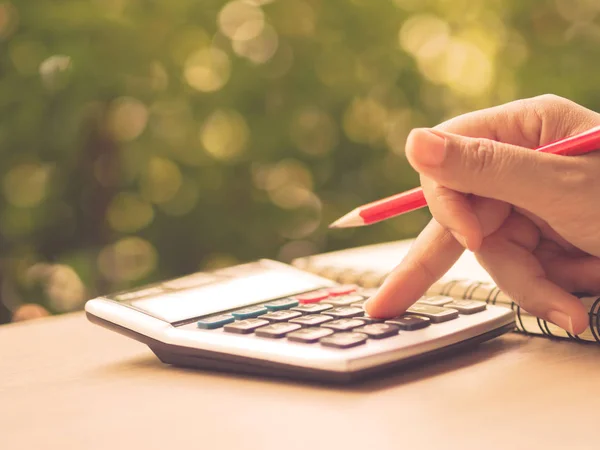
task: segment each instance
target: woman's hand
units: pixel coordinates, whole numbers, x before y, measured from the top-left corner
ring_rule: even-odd
[[[545,95],[459,116],[432,129],[415,129],[407,139],[406,152],[408,160],[421,177],[421,182],[433,219],[418,237],[409,253],[364,308],[373,317],[390,317],[402,313],[452,266],[466,248],[472,251],[500,288],[526,311],[575,334],[581,333],[588,325],[587,310],[572,292],[600,293],[600,152],[574,157],[561,156],[531,151],[535,148],[587,130],[600,124],[600,115],[565,99],[551,95]]]

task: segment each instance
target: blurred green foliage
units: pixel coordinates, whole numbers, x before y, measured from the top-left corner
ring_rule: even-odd
[[[415,236],[429,218],[426,209],[362,230],[328,231],[327,224],[358,205],[416,186],[419,180],[403,158],[403,142],[412,127],[431,126],[460,113],[549,92],[567,97],[593,109],[599,108],[600,2],[594,0],[203,0],[0,0],[0,300],[9,312],[24,303],[40,303],[54,313],[78,309],[91,296],[203,269],[263,257],[289,261],[294,257],[346,247]]]

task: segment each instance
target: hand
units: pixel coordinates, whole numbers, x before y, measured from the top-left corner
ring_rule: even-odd
[[[17,308],[12,318],[12,322],[19,322],[31,320],[49,316],[49,312],[45,308],[40,305],[34,304],[25,304]]]
[[[572,292],[600,293],[600,151],[572,158],[529,150],[584,131],[600,124],[600,115],[565,99],[551,95],[545,95],[459,116],[432,129],[415,129],[408,137],[406,147],[407,160],[420,175],[421,182],[433,219],[416,239],[409,253],[365,306],[367,313],[375,317],[391,317],[403,312],[426,292],[457,260],[465,249],[471,250],[502,291],[529,313],[550,322],[574,334],[582,333],[588,326],[587,310]]]

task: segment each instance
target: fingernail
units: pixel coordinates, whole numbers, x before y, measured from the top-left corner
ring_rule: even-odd
[[[442,136],[438,135],[427,129],[422,129],[421,136],[419,136],[419,148],[416,149],[415,155],[419,162],[425,165],[436,166],[440,165],[444,160],[446,152],[445,140]]]
[[[547,314],[549,320],[556,325],[574,335],[573,329],[572,320],[570,316],[564,313],[559,311],[553,310]]]

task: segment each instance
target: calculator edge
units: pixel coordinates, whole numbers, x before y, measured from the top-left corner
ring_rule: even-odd
[[[515,330],[515,323],[512,322],[484,333],[426,353],[417,355],[413,357],[352,371],[337,371],[298,366],[249,358],[228,354],[220,354],[210,351],[206,351],[206,356],[199,356],[199,350],[195,348],[193,353],[187,353],[179,347],[159,341],[98,317],[86,311],[87,318],[93,323],[129,337],[148,346],[161,362],[178,367],[190,368],[229,373],[265,376],[270,378],[300,380],[323,383],[344,384],[354,383],[368,380],[374,377],[392,373],[396,369],[410,368],[419,363],[423,363],[464,351]],[[254,360],[257,364],[248,364]]]
[[[447,354],[459,349],[480,343],[514,330],[515,326],[514,320],[499,321],[493,329],[457,342],[410,357],[401,360],[367,366],[356,366],[357,362],[342,357],[344,353],[335,353],[338,357],[320,361],[320,367],[316,367],[312,364],[305,365],[289,364],[280,361],[268,360],[255,357],[216,351],[211,349],[179,346],[165,341],[164,336],[169,336],[169,331],[175,329],[171,324],[133,310],[128,312],[135,316],[138,326],[132,328],[130,323],[123,322],[121,313],[111,317],[110,310],[117,307],[121,311],[126,308],[108,299],[99,298],[88,301],[86,305],[86,314],[89,321],[147,345],[163,363],[177,366],[194,367],[204,369],[233,371],[245,373],[281,377],[299,378],[318,381],[349,382],[360,380],[374,374],[384,372],[388,369],[404,367],[418,361],[425,360],[438,355]]]

